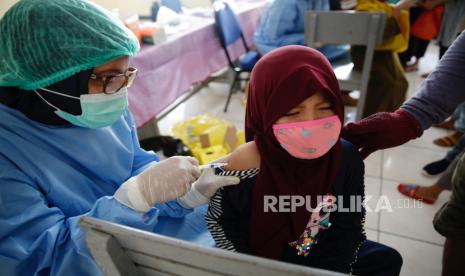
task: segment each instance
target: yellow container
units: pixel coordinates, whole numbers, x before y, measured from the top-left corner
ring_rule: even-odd
[[[205,148],[198,148],[196,152],[194,154],[197,159],[198,159],[200,164],[207,164],[224,156],[229,153],[228,152],[227,150],[224,146],[220,145],[215,145],[217,146],[213,146]]]
[[[238,131],[234,125],[227,121],[208,114],[191,117],[193,118],[174,124],[170,130],[171,134],[180,138],[189,148],[193,152],[194,156],[198,159],[200,164],[206,164],[222,157],[234,150],[238,146],[245,143],[245,136],[243,131]]]

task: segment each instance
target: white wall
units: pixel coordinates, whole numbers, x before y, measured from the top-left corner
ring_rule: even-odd
[[[123,11],[132,13],[145,14],[150,14],[150,8],[154,0],[129,0],[131,1],[125,0],[90,0],[104,7],[111,10],[112,9],[117,8]],[[192,7],[207,6],[207,7],[211,5],[211,0],[181,0],[183,6],[190,8]]]
[[[0,17],[2,17],[7,10],[12,6],[14,6],[12,5],[18,1],[16,0],[0,0]]]
[[[152,0],[91,0],[94,2],[110,10],[116,8],[127,13],[135,13],[143,15],[150,15],[150,8],[153,2]],[[190,7],[209,6],[211,2],[208,0],[181,0],[185,7]],[[15,3],[18,1],[16,0],[0,0],[0,17]]]
[[[90,0],[102,6],[107,9],[111,10],[114,9],[118,9],[127,13],[133,14],[134,13],[142,15],[150,15],[150,8],[152,4],[153,1],[147,0]]]

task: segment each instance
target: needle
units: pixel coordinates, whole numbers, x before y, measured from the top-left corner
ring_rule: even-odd
[[[212,163],[210,164],[202,165],[198,166],[200,170],[211,169],[209,168],[215,169],[220,168],[220,169],[227,165],[227,163]]]

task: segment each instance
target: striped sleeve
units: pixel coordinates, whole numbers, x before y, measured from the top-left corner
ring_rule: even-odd
[[[230,251],[242,251],[234,246],[236,241],[231,240],[232,236],[236,237],[241,235],[237,233],[239,230],[235,228],[239,223],[240,218],[233,214],[232,209],[234,210],[233,203],[228,200],[225,194],[228,188],[220,188],[210,201],[209,206],[205,219],[209,230],[218,248],[224,249]],[[251,170],[237,171],[223,171],[218,174],[222,176],[238,176],[241,180],[241,184],[244,180],[254,178],[258,173],[260,169],[249,169]]]
[[[205,217],[206,222],[209,230],[214,240],[217,247],[223,249],[231,251],[237,251],[234,246],[231,240],[227,238],[224,230],[222,225],[219,221],[223,214],[223,211],[221,206],[223,193],[223,187],[217,191],[217,193],[211,199],[207,213]]]

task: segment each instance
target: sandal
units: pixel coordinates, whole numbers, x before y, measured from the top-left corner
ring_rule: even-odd
[[[418,70],[418,65],[409,65],[405,67],[404,68],[404,72],[408,73],[409,72],[419,71]]]
[[[417,71],[419,67],[419,60],[417,59],[418,60],[414,60],[416,61],[412,63],[408,62],[404,67],[404,71],[406,72],[410,72]]]
[[[420,75],[422,76],[421,77],[426,79],[426,77],[427,79],[430,73],[424,73]]]
[[[436,145],[443,147],[452,147],[456,145],[461,137],[462,137],[463,133],[461,132],[456,131],[454,134],[440,138],[434,140],[433,143]]]
[[[406,184],[399,184],[397,188],[400,193],[404,195],[413,199],[421,201],[427,204],[434,204],[436,200],[429,199],[419,195],[417,195],[417,192],[419,187],[418,185]]]

